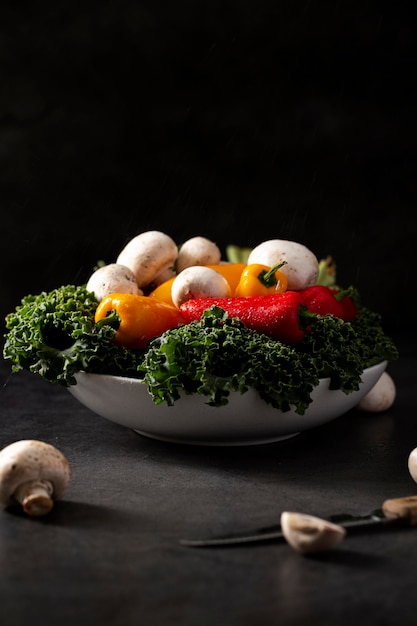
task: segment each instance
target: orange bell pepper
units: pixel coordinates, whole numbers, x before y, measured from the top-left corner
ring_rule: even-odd
[[[245,263],[222,263],[220,264],[212,265],[208,265],[208,267],[215,270],[221,274],[228,282],[230,286],[232,295],[234,293],[237,286],[240,280],[242,273],[248,265]]]
[[[172,284],[176,276],[170,278],[159,285],[148,294],[148,297],[161,301],[165,302],[173,306],[174,306],[171,295],[171,290]]]
[[[288,281],[287,277],[280,269],[286,262],[282,262],[271,267],[260,264],[249,264],[243,271],[239,282],[235,290],[234,295],[238,297],[247,297],[273,294],[285,292],[288,286]]]
[[[150,340],[169,329],[186,322],[178,308],[165,302],[147,296],[119,293],[113,293],[105,297],[99,304],[95,313],[95,321],[97,322],[105,318],[110,312],[115,311],[120,319],[120,323],[114,340],[115,344],[131,349],[145,348]]]

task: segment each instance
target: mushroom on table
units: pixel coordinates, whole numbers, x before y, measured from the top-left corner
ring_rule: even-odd
[[[333,548],[342,541],[347,531],[341,526],[311,515],[286,511],[281,514],[281,526],[283,534],[289,545],[297,552],[301,554],[312,554],[327,551]]]
[[[66,491],[70,480],[70,467],[67,459],[59,450],[52,445],[42,441],[26,439],[13,442],[0,451],[0,506],[3,508],[20,503],[24,512],[30,516],[36,517],[44,515],[50,512],[54,505],[54,501],[62,498]]]
[[[357,404],[357,408],[362,411],[375,413],[387,411],[394,403],[396,396],[396,386],[393,379],[387,372],[383,372],[380,378],[374,386],[362,400]]]

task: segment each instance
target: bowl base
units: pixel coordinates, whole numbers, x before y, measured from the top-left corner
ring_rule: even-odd
[[[221,439],[215,440],[211,439],[203,440],[184,439],[157,435],[136,429],[131,429],[137,434],[149,438],[169,443],[172,443],[181,445],[225,447],[229,446],[242,446],[261,445],[275,443],[292,438],[299,434],[298,432],[280,436],[261,438],[257,438]]]

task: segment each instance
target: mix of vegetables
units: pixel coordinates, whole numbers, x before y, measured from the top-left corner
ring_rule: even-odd
[[[363,306],[355,288],[342,289],[336,284],[335,265],[331,258],[320,261],[303,244],[277,239],[263,242],[251,251],[229,247],[234,259],[222,260],[220,250],[213,242],[203,237],[194,237],[178,247],[169,236],[158,231],[146,231],[129,241],[115,262],[99,267],[83,286],[66,285],[50,292],[25,296],[15,311],[8,314],[3,356],[12,361],[13,371],[26,370],[39,374],[48,381],[66,386],[76,384],[75,374],[80,371],[133,377],[144,380],[155,403],[173,404],[183,394],[200,393],[214,406],[226,405],[230,392],[255,388],[266,402],[283,411],[293,408],[302,415],[311,401],[311,391],[322,377],[330,377],[330,387],[349,393],[358,389],[363,369],[383,360],[395,360],[398,356],[396,347],[383,330],[380,316]]]

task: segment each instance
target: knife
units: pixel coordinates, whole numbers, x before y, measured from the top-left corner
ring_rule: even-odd
[[[327,520],[346,529],[348,533],[352,531],[373,529],[396,525],[409,526],[417,526],[417,495],[398,498],[388,499],[383,502],[382,507],[364,515],[335,514]],[[246,532],[202,538],[188,539],[181,539],[179,544],[191,547],[205,547],[228,546],[251,543],[280,540],[285,539],[280,524],[267,527],[261,527],[250,532]]]

